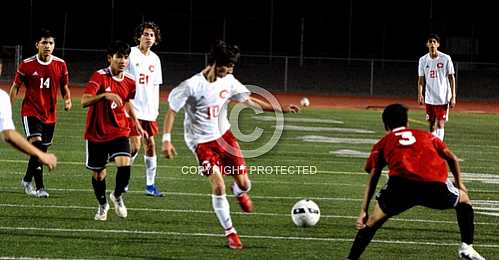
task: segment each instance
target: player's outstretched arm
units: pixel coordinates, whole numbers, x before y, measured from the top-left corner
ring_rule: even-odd
[[[296,113],[300,111],[300,107],[294,104],[284,105],[279,104],[277,107],[267,102],[262,100],[255,97],[250,97],[243,103],[251,107],[264,110],[265,111],[280,111],[284,113]]]
[[[441,151],[440,150],[440,155],[446,160],[450,170],[453,175],[455,182],[456,187],[461,190],[467,192],[467,188],[465,187],[464,182],[461,175],[461,171],[458,158],[450,149],[446,148]]]
[[[57,163],[57,159],[55,155],[49,153],[45,153],[41,151],[30,143],[16,131],[12,129],[8,129],[1,132],[2,138],[7,142],[20,151],[29,155],[37,157],[42,163],[48,166],[49,170],[55,169]]]
[[[171,131],[172,131],[176,115],[175,111],[171,109],[169,109],[165,115],[164,124],[163,124],[162,151],[165,157],[169,159],[173,159],[175,155],[177,155],[175,148],[171,142]]]
[[[369,176],[368,183],[364,191],[362,204],[361,207],[358,219],[357,218],[356,227],[357,229],[361,229],[365,227],[367,222],[369,205],[372,198],[375,192],[377,184],[379,180],[379,178],[382,172],[382,169],[380,169],[372,168],[370,173]]]

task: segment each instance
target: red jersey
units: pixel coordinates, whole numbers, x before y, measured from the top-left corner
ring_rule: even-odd
[[[429,132],[402,127],[395,129],[386,135],[377,143],[373,147],[365,167],[366,172],[370,172],[374,168],[381,169],[388,164],[389,170],[388,176],[396,176],[415,181],[430,182],[446,182],[448,175],[448,170],[446,161],[440,156],[440,152],[447,147],[445,143],[438,138],[434,136]]]
[[[56,123],[57,89],[64,87],[69,81],[67,67],[65,61],[55,56],[51,55],[48,62],[44,62],[38,59],[38,54],[25,60],[20,64],[15,77],[14,83],[20,86],[24,84],[26,88],[25,96],[22,103],[21,116],[33,116],[37,118],[41,121],[47,124]]]
[[[125,72],[122,80],[112,76],[110,68],[106,68],[98,71],[93,74],[85,88],[84,93],[86,94],[97,95],[106,92],[110,92],[119,95],[123,101],[123,105],[119,106],[112,101],[103,98],[97,102],[89,106],[86,121],[85,139],[97,143],[107,142],[120,137],[128,137],[130,130],[125,110],[125,103],[135,96],[135,79],[129,74]]]

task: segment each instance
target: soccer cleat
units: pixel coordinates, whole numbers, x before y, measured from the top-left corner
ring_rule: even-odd
[[[124,191],[122,192],[127,193],[129,190],[129,185],[127,185],[124,187]]]
[[[49,193],[47,192],[42,188],[37,190],[36,189],[36,193],[35,196],[39,198],[47,198],[49,197]]]
[[[123,198],[122,196],[116,197],[115,198],[114,193],[113,191],[110,195],[110,198],[114,205],[115,211],[118,217],[125,218],[127,217],[127,209],[124,203]]]
[[[463,242],[460,247],[458,251],[458,254],[460,258],[462,258],[472,260],[485,260],[485,258],[480,255],[472,246],[473,245],[469,245]]]
[[[232,233],[231,233],[226,236],[228,241],[228,247],[232,249],[242,249],[243,247],[242,243],[238,234],[234,232]]]
[[[145,191],[145,195],[149,196],[158,197],[163,197],[164,195],[163,193],[158,190],[154,184],[152,185],[146,185]]]
[[[110,204],[106,203],[103,205],[99,205],[97,212],[94,218],[95,220],[106,221],[107,219],[107,213],[109,209],[109,205]]]
[[[26,194],[32,196],[36,196],[36,192],[32,184],[32,182],[27,182],[23,180],[21,180],[21,184],[23,187]]]
[[[253,204],[251,199],[247,192],[245,192],[238,196],[237,199],[243,211],[248,213],[253,211]]]

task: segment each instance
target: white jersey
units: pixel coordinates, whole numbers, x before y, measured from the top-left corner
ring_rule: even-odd
[[[171,92],[168,99],[170,109],[177,112],[185,105],[184,132],[184,138],[187,145],[194,152],[196,147],[200,143],[210,142],[219,138],[230,128],[230,124],[227,118],[227,106],[230,101],[243,102],[247,100],[251,94],[249,90],[242,84],[231,74],[222,78],[218,78],[215,82],[209,83],[202,73],[199,73],[184,81]]]
[[[5,91],[1,90],[0,91],[0,132],[2,132],[5,130],[11,130],[15,129],[15,127],[12,118],[12,113],[10,100],[9,96]]]
[[[439,105],[448,104],[452,95],[450,83],[447,75],[455,74],[453,64],[450,56],[441,52],[437,52],[438,54],[437,58],[432,59],[429,53],[423,56],[419,59],[418,76],[424,76],[425,80],[425,94],[424,96],[426,104]]]
[[[134,99],[130,101],[134,106],[137,118],[142,120],[151,121],[155,121],[159,113],[159,85],[163,84],[161,63],[159,57],[151,51],[147,56],[140,51],[138,47],[132,47],[129,57],[128,72],[134,76],[136,80],[136,93]]]

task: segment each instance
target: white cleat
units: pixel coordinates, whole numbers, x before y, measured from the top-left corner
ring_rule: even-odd
[[[473,245],[469,245],[463,242],[460,247],[458,251],[458,254],[460,258],[462,258],[472,260],[487,260],[479,254],[472,246]]]
[[[27,182],[23,180],[21,180],[21,184],[24,189],[25,193],[28,195],[32,196],[36,196],[36,192],[32,184],[32,182]]]
[[[97,212],[94,219],[97,220],[102,221],[106,221],[107,219],[107,213],[109,209],[110,208],[108,203],[103,204],[105,205],[99,205]]]
[[[114,196],[114,192],[113,191],[110,195],[110,200],[112,201],[114,205],[115,211],[118,217],[125,218],[127,217],[127,209],[125,205],[123,200],[123,196],[117,197]]]
[[[47,198],[49,197],[49,193],[47,192],[42,188],[42,189],[37,190],[35,196],[39,198]]]

